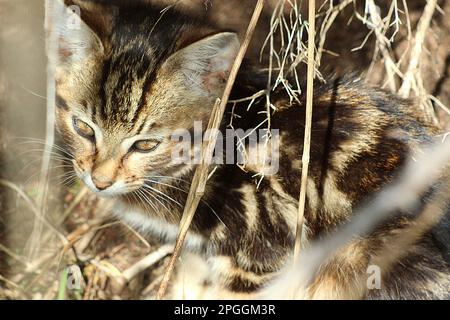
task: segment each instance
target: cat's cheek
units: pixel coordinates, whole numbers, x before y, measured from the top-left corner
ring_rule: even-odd
[[[122,175],[124,176],[125,180],[130,179],[135,180],[138,178],[136,177],[141,177],[145,176],[145,169],[146,159],[142,154],[134,153],[125,157],[122,161],[122,168],[123,172]]]
[[[89,141],[86,141],[78,135],[70,130],[65,130],[65,134],[63,134],[63,138],[66,144],[70,149],[73,155],[73,159],[77,164],[79,168],[83,172],[90,172],[93,166],[95,154],[95,145]]]
[[[77,157],[76,158],[76,162],[78,166],[82,171],[83,173],[92,171],[93,163],[93,158],[90,156],[86,156],[82,155]]]

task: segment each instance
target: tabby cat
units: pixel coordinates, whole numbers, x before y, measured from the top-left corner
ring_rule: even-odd
[[[73,156],[74,170],[82,181],[98,195],[116,200],[115,214],[145,234],[150,234],[164,242],[174,242],[192,176],[197,165],[193,162],[173,162],[173,155],[181,142],[171,138],[174,131],[182,129],[195,135],[195,122],[205,131],[215,101],[221,95],[240,44],[236,33],[221,32],[172,8],[163,11],[142,2],[66,1],[65,6],[79,4],[81,20],[74,20],[73,7],[64,14],[72,23],[59,29],[59,62],[56,74],[57,96],[57,128]],[[276,110],[271,114],[271,128],[278,130],[279,150],[273,154],[268,151],[271,143],[259,142],[258,146],[277,164],[276,170],[267,170],[265,161],[215,165],[186,240],[184,252],[167,298],[255,298],[267,282],[275,277],[290,258],[293,251],[300,184],[305,102],[303,95],[292,101],[284,90],[277,89],[270,95]],[[312,143],[303,239],[303,245],[329,232],[350,218],[354,209],[363,203],[366,198],[394,179],[405,161],[419,144],[431,142],[436,130],[414,115],[413,105],[381,90],[370,88],[351,78],[335,79],[315,85]],[[381,288],[367,291],[366,298],[396,299],[401,298],[447,298],[450,290],[450,268],[436,236],[431,232],[422,238],[383,280]],[[341,290],[351,286],[355,275],[366,274],[370,257],[378,252],[389,236],[412,223],[413,217],[407,213],[400,213],[365,238],[356,240],[340,252],[334,263],[321,270],[321,279],[327,279],[326,284],[312,283],[305,298],[341,298]],[[267,75],[245,61],[238,76],[221,128],[222,132],[231,127],[245,131],[267,127],[266,99],[257,99],[250,108],[245,98],[267,88]],[[237,144],[236,136],[224,134],[224,140]],[[73,21],[79,21],[79,27],[74,28]],[[247,143],[243,151],[251,152]]]

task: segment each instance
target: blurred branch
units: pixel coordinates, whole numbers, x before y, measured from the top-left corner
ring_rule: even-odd
[[[280,272],[281,277],[275,280],[262,291],[261,298],[265,299],[296,298],[305,298],[308,286],[312,283],[318,273],[319,268],[327,261],[341,248],[357,237],[362,237],[368,233],[392,213],[399,210],[407,210],[417,205],[424,191],[432,185],[448,167],[450,160],[450,139],[441,144],[437,144],[428,150],[416,161],[411,160],[405,169],[400,179],[395,183],[382,189],[364,208],[353,214],[353,219],[337,231],[326,237],[313,243],[309,248],[303,250],[297,262]],[[415,221],[419,224],[436,221],[438,214],[442,215],[444,211],[436,212],[436,208],[440,207],[442,203],[429,205],[422,213],[421,217]],[[422,234],[427,228],[419,225],[412,228],[413,234],[407,235],[400,241],[405,246],[412,244],[418,235]],[[448,198],[445,188],[440,190],[440,194]],[[401,252],[405,250],[403,246],[397,251]],[[447,189],[449,181],[444,181]],[[381,258],[389,256],[382,254]],[[441,195],[437,200],[442,201]],[[386,263],[391,264],[392,260]]]
[[[393,266],[397,262],[408,253],[408,249],[422,237],[424,233],[430,230],[440,219],[445,213],[446,207],[449,199],[450,191],[450,180],[447,179],[440,188],[438,192],[427,204],[420,216],[408,227],[404,229],[389,242],[389,245],[385,245],[379,255],[373,258],[370,264],[377,265],[386,274]]]
[[[45,25],[47,29],[47,47],[49,59],[47,66],[47,106],[46,133],[44,150],[40,173],[38,193],[37,201],[39,210],[35,214],[40,218],[34,220],[34,226],[29,241],[30,245],[29,250],[29,258],[32,259],[39,253],[41,241],[40,240],[43,228],[42,222],[45,215],[47,204],[47,199],[49,172],[52,150],[54,143],[55,113],[55,99],[56,95],[55,80],[55,75],[58,56],[58,38],[57,27],[58,19],[55,17],[59,17],[63,9],[63,5],[58,1],[45,0]]]
[[[65,245],[69,243],[65,236],[54,227],[50,222],[46,220],[45,216],[42,216],[38,207],[34,203],[32,199],[21,189],[13,183],[2,179],[0,179],[0,184],[16,192],[25,202],[30,209],[34,214],[37,220],[42,224],[44,224],[48,227],[60,238],[61,242]]]

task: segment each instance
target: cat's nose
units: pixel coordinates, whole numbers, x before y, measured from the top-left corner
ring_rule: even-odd
[[[98,175],[93,175],[92,178],[92,180],[97,189],[102,190],[104,190],[112,186],[114,182],[106,177]]]

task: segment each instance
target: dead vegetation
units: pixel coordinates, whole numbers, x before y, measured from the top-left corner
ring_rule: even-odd
[[[154,298],[167,267],[172,249],[139,234],[130,227],[111,218],[109,204],[89,193],[67,170],[66,158],[52,138],[51,100],[45,99],[53,93],[46,86],[46,62],[44,48],[44,4],[42,0],[31,5],[26,1],[0,0],[0,15],[4,18],[0,30],[0,299],[111,299]],[[450,130],[449,52],[450,42],[450,1],[405,1],[350,0],[336,1],[317,1],[314,69],[316,78],[328,73],[342,74],[356,69],[368,83],[380,85],[403,96],[418,99],[425,117],[440,126],[444,133]],[[305,78],[308,58],[308,1],[267,1],[247,54],[261,61],[262,66],[272,70],[268,83],[283,87],[293,99],[306,92],[306,88],[301,88],[298,81],[291,83],[287,80],[289,74],[293,74],[295,79]],[[242,40],[255,7],[256,1],[226,1],[182,0],[176,2],[193,14],[206,17],[220,26],[240,31]],[[270,91],[273,87],[268,85],[267,91],[259,94],[266,97],[269,116],[271,110]],[[30,47],[33,43],[39,52],[31,57]],[[24,28],[20,29],[17,21],[26,21]],[[30,15],[29,5],[39,14]],[[157,0],[167,5],[175,1]],[[270,129],[270,116],[266,124]]]

